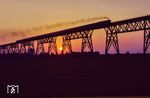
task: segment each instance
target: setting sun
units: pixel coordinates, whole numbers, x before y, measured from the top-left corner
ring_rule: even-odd
[[[58,49],[61,51],[64,49],[61,47]]]

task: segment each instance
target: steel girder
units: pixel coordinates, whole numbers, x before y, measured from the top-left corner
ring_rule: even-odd
[[[115,22],[111,24],[108,28],[112,29],[111,30],[111,33],[124,33],[128,32],[137,31],[148,29],[150,29],[150,19],[144,19],[142,20],[133,21],[129,22],[131,21],[123,22]]]
[[[109,26],[105,28],[106,34],[106,40],[105,53],[108,54],[108,52],[111,46],[113,45],[113,46],[119,55],[119,50],[118,35],[116,34],[120,33],[124,33],[128,32],[137,31],[144,30],[144,42],[143,49],[145,54],[149,46],[149,31],[146,29],[150,29],[150,20],[149,18],[145,18],[144,20],[144,18],[141,20],[128,21],[122,22],[115,22],[113,23]]]
[[[107,54],[111,46],[113,46],[117,52],[118,54],[119,52],[118,34],[118,33],[122,33],[136,31],[144,30],[144,37],[143,52],[146,53],[148,48],[149,48],[150,44],[150,16],[143,16],[145,17],[140,17],[126,20],[115,22],[113,22],[109,24],[104,28],[106,32],[106,40],[105,53]],[[89,30],[89,28],[88,27],[86,31],[84,28],[82,32],[78,32],[76,31],[73,33],[64,33],[66,34],[62,35],[63,37],[63,42],[62,44],[63,48],[63,52],[64,52],[68,49],[72,53],[71,40],[76,39],[82,38],[82,41],[81,52],[84,52],[86,48],[90,48],[89,49],[92,53],[93,51],[92,36],[93,30]],[[30,53],[32,49],[32,53],[34,53],[35,49],[33,41],[23,42],[25,41],[21,42],[18,41],[14,44],[10,43],[12,44],[1,45],[0,50],[0,54],[7,54],[18,53],[19,50],[19,53]],[[44,43],[49,43],[49,48],[48,50],[50,54],[53,53],[55,53],[57,50],[56,39],[52,37],[46,38],[48,37],[44,38],[42,37],[41,39],[37,41],[37,48],[36,52],[39,52],[44,53]],[[72,29],[71,32],[73,32]],[[55,35],[54,33],[53,37]],[[71,30],[67,31],[68,32]]]
[[[88,31],[77,32],[64,35],[65,39],[68,40],[72,40],[76,39],[85,38],[91,35],[92,35],[92,34],[94,30],[86,30]]]

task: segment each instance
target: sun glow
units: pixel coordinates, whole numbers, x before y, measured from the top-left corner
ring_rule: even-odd
[[[61,47],[58,49],[61,51],[64,49]]]

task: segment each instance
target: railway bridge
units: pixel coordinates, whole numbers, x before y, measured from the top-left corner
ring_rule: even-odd
[[[48,53],[49,55],[53,54],[58,55],[57,46],[56,40],[57,42],[57,37],[61,36],[62,38],[62,52],[64,53],[69,52],[67,53],[72,53],[72,47],[71,40],[80,39],[82,39],[81,50],[81,52],[85,52],[85,49],[88,48],[89,52],[93,52],[94,50],[93,48],[92,35],[94,32],[94,30],[100,29],[104,29],[106,33],[106,39],[105,50],[105,54],[109,54],[108,53],[112,45],[118,55],[120,53],[119,49],[118,34],[133,32],[138,31],[143,31],[144,36],[143,47],[143,52],[144,54],[148,52],[147,51],[150,45],[150,15],[146,15],[148,16],[144,16],[128,19],[114,22],[110,22],[112,21],[108,19],[107,20],[101,21],[94,23],[77,27],[72,28],[59,31],[55,32],[50,32],[50,33],[23,39],[19,40],[18,40],[15,42],[3,45],[0,45],[0,53],[1,55],[12,54],[30,54],[34,55],[37,54],[41,54],[45,53],[45,49],[44,44],[48,43]],[[35,45],[36,42],[36,47]]]

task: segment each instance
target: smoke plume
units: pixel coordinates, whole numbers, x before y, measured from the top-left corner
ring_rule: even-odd
[[[14,42],[17,40],[33,36],[44,34],[46,33],[60,30],[70,28],[77,26],[88,24],[104,20],[109,20],[109,18],[107,17],[95,17],[91,18],[83,19],[75,21],[64,22],[58,23],[51,25],[47,24],[37,27],[33,27],[29,29],[22,30],[18,30],[10,29],[0,30],[0,44]]]

